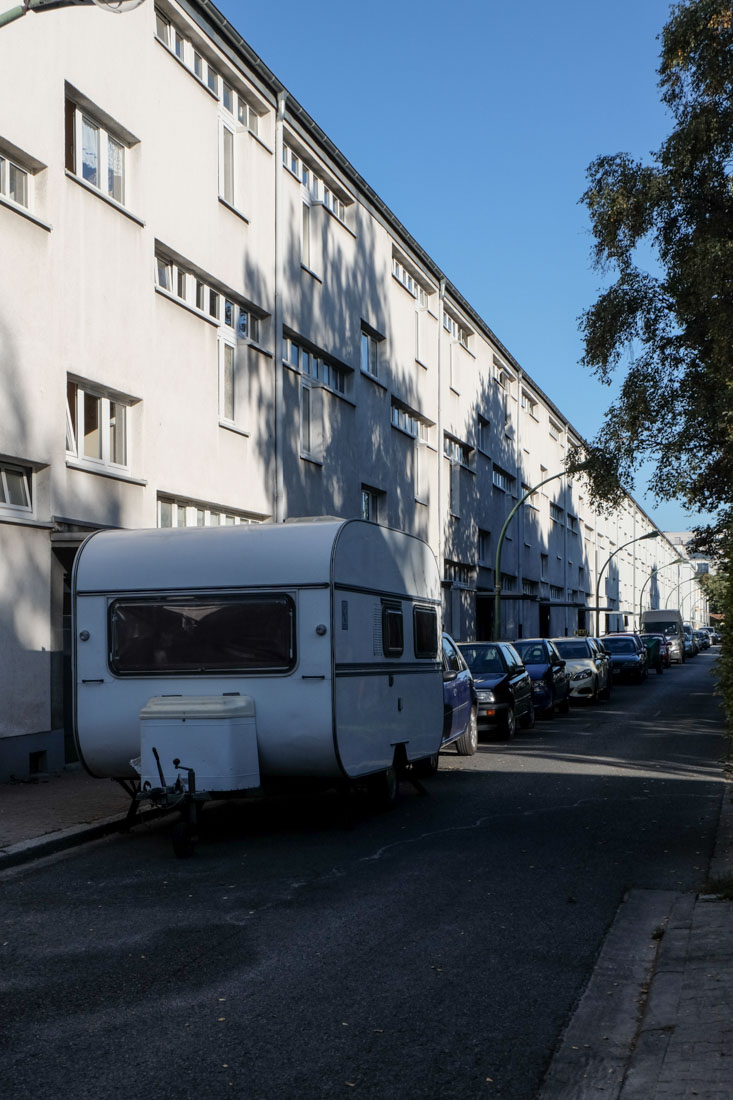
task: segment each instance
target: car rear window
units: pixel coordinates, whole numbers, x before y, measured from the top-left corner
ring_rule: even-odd
[[[493,645],[467,645],[461,647],[461,652],[469,668],[474,675],[479,675],[493,673],[501,673],[505,670],[498,647]]]
[[[554,643],[562,658],[573,659],[588,658],[590,655],[588,644],[583,641],[574,640],[570,641],[564,641],[560,640]]]
[[[604,638],[603,642],[605,646],[610,652],[620,654],[636,652],[636,647],[631,639],[621,638]]]

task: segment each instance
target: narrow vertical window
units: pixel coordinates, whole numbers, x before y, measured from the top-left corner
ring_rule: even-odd
[[[302,225],[301,248],[301,259],[304,266],[311,268],[311,226],[310,221],[311,207],[305,202],[302,207]]]
[[[76,143],[75,139],[76,123],[76,107],[73,101],[67,99],[65,102],[65,167],[68,172],[76,173]]]
[[[221,416],[228,421],[234,422],[235,402],[234,363],[235,351],[234,347],[225,342],[222,346],[221,404]]]
[[[122,145],[110,137],[108,141],[108,194],[119,203],[124,203],[124,149]]]
[[[116,465],[127,466],[126,442],[126,405],[113,401],[109,402],[110,461]]]
[[[101,415],[101,399],[93,394],[84,393],[83,405],[84,409],[84,457],[101,460],[102,454]]]
[[[301,448],[304,453],[310,453],[312,448],[311,388],[306,385],[301,385]]]
[[[82,178],[94,186],[99,188],[99,128],[84,116],[82,122]]]
[[[231,206],[234,202],[234,133],[226,127],[222,127],[222,150],[221,195]]]
[[[176,30],[175,33],[175,53],[179,60],[184,60],[184,40],[180,33]]]

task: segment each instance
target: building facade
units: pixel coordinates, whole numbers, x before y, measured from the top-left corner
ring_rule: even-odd
[[[664,536],[638,541],[655,526],[631,498],[608,517],[593,513],[581,481],[560,476],[577,431],[301,106],[208,0],[159,0],[116,19],[93,8],[69,8],[18,21],[2,29],[3,64],[0,70],[0,238],[5,261],[0,272],[0,636],[0,778],[59,767],[74,754],[70,739],[70,575],[77,547],[94,529],[281,521],[306,516],[360,516],[417,534],[430,542],[443,572],[444,624],[457,638],[490,636],[497,538],[510,509],[535,486],[509,527],[501,556],[503,636],[561,635],[594,628],[597,603],[601,631],[635,624],[643,592],[646,606],[662,606],[677,582],[677,550]],[[17,94],[26,85],[28,57],[34,58],[34,94]]]

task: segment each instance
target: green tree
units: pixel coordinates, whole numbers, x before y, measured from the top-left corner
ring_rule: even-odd
[[[625,372],[619,395],[608,409],[600,432],[589,445],[591,494],[597,504],[618,502],[622,485],[633,485],[633,474],[645,461],[655,462],[650,487],[659,499],[681,498],[691,509],[718,513],[717,533],[733,529],[733,191],[733,12],[730,0],[686,0],[673,6],[661,36],[659,88],[673,119],[672,132],[647,164],[622,153],[598,157],[588,168],[589,185],[582,198],[591,218],[595,267],[614,280],[580,319],[584,345],[583,362],[607,383],[621,364]],[[651,253],[655,262],[645,267],[641,259]]]
[[[730,584],[730,578],[726,572],[719,572],[714,574],[704,574],[699,577],[699,582],[708,598],[710,611],[714,614],[725,614]]]

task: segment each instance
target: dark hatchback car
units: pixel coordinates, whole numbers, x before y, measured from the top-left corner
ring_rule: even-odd
[[[514,647],[507,642],[476,642],[472,643],[459,643],[459,648],[473,676],[478,703],[478,728],[481,733],[497,726],[502,736],[512,738],[516,731],[517,721],[525,728],[532,728],[535,718],[531,679]]]
[[[570,675],[566,669],[566,663],[550,639],[537,638],[516,640],[513,645],[523,662],[532,680],[533,699],[535,712],[540,712],[547,718],[553,718],[556,709],[563,713],[567,713],[569,709]]]
[[[601,640],[610,657],[611,663],[611,669],[614,679],[627,678],[640,683],[648,676],[648,656],[646,648],[638,635],[632,633],[620,634],[604,635]]]

